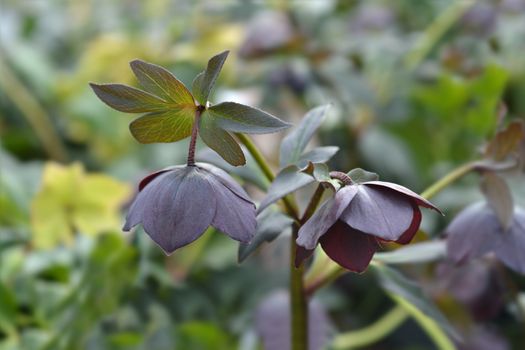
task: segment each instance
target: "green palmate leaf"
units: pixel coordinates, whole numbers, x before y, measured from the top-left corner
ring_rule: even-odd
[[[284,122],[272,115],[261,110],[241,104],[232,102],[225,102],[209,107],[208,111],[212,117],[216,119],[218,125],[222,128],[229,131],[253,134],[258,134],[275,132],[287,128],[291,125]]]
[[[228,55],[229,51],[225,51],[213,57],[208,61],[207,68],[196,77],[193,82],[192,87],[192,91],[195,98],[201,105],[205,106],[208,100],[209,95],[226,59]]]
[[[302,171],[296,165],[290,165],[279,172],[269,188],[266,196],[262,201],[257,209],[258,212],[260,212],[269,206],[285,196],[315,181],[314,177]]]
[[[293,222],[292,219],[277,211],[266,211],[257,218],[257,228],[256,233],[252,241],[248,244],[240,243],[238,251],[238,261],[242,262],[256,250],[260,246],[265,242],[271,242],[286,230],[288,229]]]
[[[202,114],[200,121],[199,128],[200,135],[203,141],[212,149],[216,152],[226,161],[230,164],[236,166],[244,165],[246,162],[244,155],[241,148],[232,136],[226,131],[222,129],[217,125],[215,120],[209,116],[207,111]]]
[[[443,330],[450,336],[455,339],[461,339],[457,332],[433,302],[426,297],[419,286],[412,281],[408,279],[396,270],[384,265],[374,264],[373,268],[379,277],[379,281],[383,289],[391,295],[395,299],[397,298],[410,305],[421,312],[423,317],[434,323]]]
[[[173,142],[178,141],[191,135],[194,119],[195,112],[194,107],[190,106],[185,108],[173,108],[167,111],[147,114],[134,120],[130,125],[130,130],[132,134],[140,143]]]
[[[297,162],[300,158],[302,153],[311,139],[326,117],[326,111],[330,105],[323,105],[310,110],[301,121],[297,128],[284,138],[281,144],[280,155],[280,163],[282,167]]]
[[[134,113],[139,113],[161,111],[167,108],[165,101],[151,94],[129,86],[121,84],[98,84],[90,83],[91,88],[100,99],[109,106],[121,112]]]
[[[192,95],[183,83],[176,78],[172,73],[162,67],[139,60],[135,60],[129,63],[138,80],[145,90],[162,98],[167,101],[178,104],[194,106],[195,104]]]

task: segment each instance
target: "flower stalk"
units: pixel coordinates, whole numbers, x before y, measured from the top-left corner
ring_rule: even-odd
[[[302,218],[299,218],[297,207],[291,198],[285,196],[282,200],[286,211],[295,221],[293,225],[290,246],[290,289],[291,335],[291,350],[308,350],[308,300],[304,285],[304,266],[302,265],[295,269],[295,259],[297,252],[297,248],[296,241],[300,225],[308,220],[315,211],[324,191],[323,187],[319,186],[316,190]],[[274,180],[275,176],[265,159],[251,139],[243,134],[237,133],[236,135],[239,140],[248,150],[269,182]]]
[[[202,113],[205,109],[205,107],[201,105],[199,105],[196,110],[195,115],[194,123],[193,125],[191,137],[189,145],[187,161],[187,166],[195,166],[195,159],[196,143],[198,135],[200,118]]]

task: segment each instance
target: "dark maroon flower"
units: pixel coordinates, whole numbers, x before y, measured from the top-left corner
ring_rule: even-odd
[[[179,248],[188,244],[199,238],[210,225],[238,241],[248,243],[255,233],[256,223],[255,206],[241,186],[234,181],[226,172],[209,164],[198,163],[194,166],[177,166],[159,171],[144,178],[139,185],[139,192],[130,209],[123,230],[128,231],[134,226],[141,223],[147,234],[168,254]]]
[[[459,213],[449,225],[445,231],[448,236],[447,241],[447,255],[454,263],[462,263],[486,254],[492,252],[507,266],[516,271],[525,274],[525,256],[523,253],[525,250],[525,211],[519,208],[516,208],[510,224],[505,230],[493,209],[486,202],[479,202],[471,205]]]
[[[405,187],[393,183],[378,181],[371,181],[358,184],[350,184],[337,191],[334,197],[324,203],[314,215],[299,229],[297,244],[308,251],[301,251],[296,260],[297,266],[311,253],[319,242],[323,249],[330,258],[342,266],[352,271],[361,272],[365,270],[382,241],[392,241],[402,244],[409,243],[417,231],[421,221],[421,214],[419,206],[431,208],[439,212],[438,208],[425,199]]]

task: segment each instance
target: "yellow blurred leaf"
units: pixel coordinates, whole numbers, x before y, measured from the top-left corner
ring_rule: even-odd
[[[41,188],[32,201],[31,210],[31,221],[34,246],[38,248],[51,248],[59,244],[67,244],[71,242],[75,233],[94,235],[109,231],[120,230],[121,221],[119,213],[120,205],[131,195],[131,189],[129,185],[102,174],[86,174],[81,163],[76,163],[69,166],[65,166],[55,163],[47,163],[44,169]]]

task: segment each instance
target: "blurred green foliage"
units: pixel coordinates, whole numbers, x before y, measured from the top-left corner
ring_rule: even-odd
[[[131,188],[147,172],[185,161],[187,143],[140,145],[129,134],[130,117],[114,111],[98,101],[87,83],[119,82],[137,86],[127,62],[137,58],[167,67],[188,86],[212,55],[227,49],[232,51],[210,100],[232,100],[260,107],[293,124],[310,108],[331,102],[333,106],[316,142],[341,148],[329,165],[345,172],[356,166],[379,173],[383,180],[396,181],[419,192],[453,167],[479,157],[486,141],[512,118],[525,118],[525,19],[524,0],[484,0],[459,9],[453,22],[436,21],[457,2],[451,0],[351,1],[151,1],[31,1],[3,0],[0,9],[0,349],[234,349],[258,349],[253,327],[253,311],[268,290],[286,285],[287,248],[284,240],[278,239],[238,266],[236,245],[217,232],[208,232],[202,239],[167,258],[138,230],[126,236],[119,230],[125,205],[132,198]],[[368,273],[361,276],[347,275],[318,295],[338,330],[357,329],[380,317],[392,302]],[[448,317],[466,336],[488,328],[502,350],[523,344],[522,321],[514,298],[505,294],[507,307],[489,319],[477,320],[446,289],[432,293]],[[424,231],[437,236],[456,211],[479,196],[475,177],[468,177],[436,198],[436,203],[452,215],[424,221]],[[427,349],[432,346],[411,320],[371,349]],[[255,141],[278,169],[278,141],[283,135],[255,137]],[[427,289],[435,287],[436,264],[406,270]],[[525,204],[522,178],[509,176],[516,203]],[[511,281],[523,304],[524,277],[510,275]],[[254,198],[262,198],[256,186],[246,184]],[[442,23],[442,35],[433,35],[435,22]],[[302,192],[297,196],[302,206],[306,197]],[[503,103],[508,113],[501,113]]]

